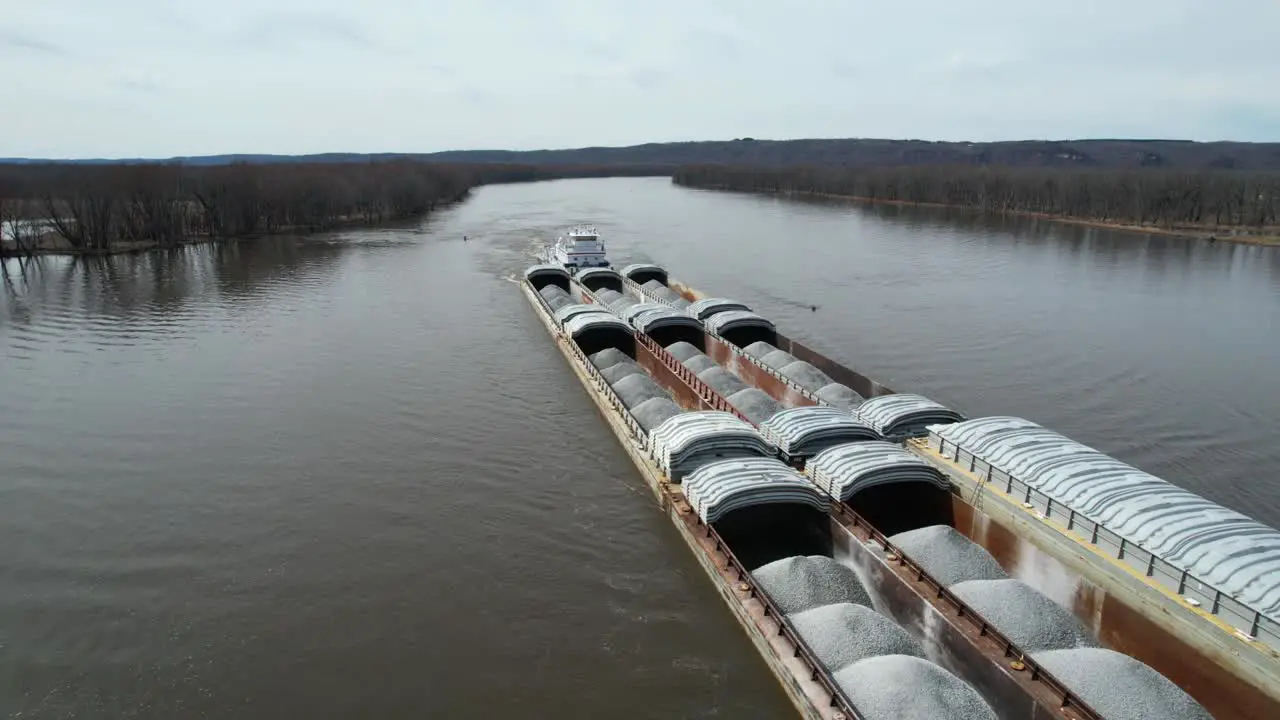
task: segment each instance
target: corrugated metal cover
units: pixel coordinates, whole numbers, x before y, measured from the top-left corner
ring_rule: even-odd
[[[775,325],[770,321],[750,311],[733,310],[714,314],[705,320],[705,327],[718,335],[726,331],[746,327],[761,327],[773,330]]]
[[[689,475],[684,484],[684,491],[692,509],[707,523],[714,523],[728,513],[744,507],[766,504],[804,504],[821,511],[827,510],[829,502],[824,494],[807,478],[777,459],[767,458],[743,458],[708,463]]]
[[[566,321],[574,316],[586,313],[596,313],[601,312],[600,306],[594,304],[577,303],[562,306],[554,311],[554,318],[559,325],[563,326]]]
[[[731,413],[718,411],[690,411],[670,418],[654,429],[651,435],[652,452],[660,467],[675,481],[681,480],[685,474],[707,463],[730,457],[771,456],[775,451],[754,427]]]
[[[568,281],[570,275],[562,266],[554,264],[537,264],[525,269],[524,277],[529,280],[539,276],[550,276],[561,277]]]
[[[622,318],[629,323],[637,314],[653,310],[671,309],[666,305],[653,302],[639,302],[624,309],[621,314]]]
[[[932,432],[1089,519],[1253,608],[1274,619],[1280,620],[1280,532],[1264,525],[1027,420],[1013,417],[990,417],[931,427]]]
[[[958,422],[964,419],[962,415],[934,401],[919,395],[907,394],[890,394],[871,398],[862,403],[853,411],[854,415],[883,435],[891,438],[901,434],[922,433],[927,426],[941,423]]]
[[[805,471],[819,487],[832,496],[846,501],[859,491],[882,484],[907,482],[927,482],[944,489],[949,489],[949,482],[942,473],[922,458],[893,443],[881,441],[870,441],[841,445],[827,449],[807,461]]]
[[[659,265],[646,263],[632,263],[622,268],[621,274],[629,279],[633,279],[632,275],[636,273],[641,273],[660,274],[664,281],[669,277],[667,270]]]
[[[710,316],[717,313],[728,311],[750,311],[751,308],[739,302],[723,298],[702,298],[691,303],[685,310],[688,315],[704,321]]]
[[[875,430],[851,417],[848,411],[826,406],[802,406],[779,411],[761,424],[760,429],[763,437],[789,455],[813,454],[834,444],[882,439]]]
[[[698,320],[670,307],[665,307],[654,311],[637,314],[631,321],[632,325],[643,332],[648,333],[655,329],[666,327],[676,327],[683,326],[697,330],[700,338],[704,326]]]
[[[581,270],[576,275],[578,282],[585,284],[587,280],[598,278],[612,278],[617,280],[620,284],[622,279],[620,274],[611,268],[601,267],[593,267]]]
[[[564,329],[571,337],[575,337],[584,331],[602,329],[609,326],[614,326],[629,333],[633,332],[632,327],[610,312],[603,310],[583,313],[574,316],[564,323]]]

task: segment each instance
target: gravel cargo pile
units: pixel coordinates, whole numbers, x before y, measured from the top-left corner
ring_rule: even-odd
[[[769,353],[778,349],[774,346],[766,341],[761,340],[752,343],[743,348],[743,352],[759,360]]]
[[[758,388],[749,387],[726,397],[728,402],[751,421],[757,425],[765,421],[780,409],[779,403]]]
[[[671,400],[665,397],[657,397],[648,400],[629,410],[637,422],[646,432],[650,432],[672,416],[679,414],[683,410]]]
[[[610,386],[614,385],[626,376],[644,372],[635,362],[628,360],[627,361],[619,362],[601,371],[602,375]]]
[[[619,398],[628,409],[637,407],[642,403],[654,398],[670,398],[669,394],[645,373],[639,373],[626,376],[611,386]]]
[[[937,581],[946,587],[967,580],[991,580],[1004,579],[1008,577],[996,561],[985,549],[973,542],[950,526],[936,525],[891,535],[888,539]]]
[[[655,279],[644,283],[642,287],[651,292],[655,296],[661,298],[666,301],[674,303],[676,300],[684,300],[680,295],[659,281]],[[684,306],[688,305],[688,301],[684,301]]]
[[[692,358],[703,354],[697,347],[686,341],[679,341],[667,346],[666,350],[680,361],[684,362]]]
[[[798,385],[812,392],[816,391],[834,382],[831,378],[807,361],[797,360],[779,369],[780,372]]]
[[[631,358],[621,351],[615,348],[607,348],[589,356],[588,360],[599,369],[603,370],[620,362],[634,362]]]
[[[776,349],[760,358],[762,363],[776,370],[778,370],[798,360],[795,357],[783,350]]]
[[[698,373],[698,377],[721,395],[727,397],[749,387],[745,382],[723,368],[714,365]]]
[[[816,391],[817,397],[828,404],[845,409],[854,409],[865,400],[861,395],[843,384],[833,382]]]
[[[1080,648],[1037,652],[1030,656],[1108,720],[1212,720],[1212,716],[1192,698],[1172,682],[1148,666],[1129,656],[1103,648]]]
[[[817,607],[788,616],[792,625],[820,661],[833,673],[855,662],[871,657],[897,654],[924,657],[922,645],[891,619],[865,606],[849,603],[836,603]]]
[[[718,366],[710,357],[700,354],[691,358],[681,363],[696,374],[700,373],[709,368]]]
[[[1076,617],[1027,584],[1015,579],[975,580],[960,582],[948,588],[982,616],[1024,652],[1033,653],[1037,651],[1087,647],[1098,647],[1099,643]]]
[[[869,596],[853,570],[828,557],[815,555],[784,558],[764,565],[754,570],[751,574],[757,585],[764,590],[781,611],[788,615],[835,603],[851,603],[870,607],[871,603]]]
[[[835,673],[834,678],[864,720],[996,720],[996,714],[975,689],[954,675],[935,664],[923,659],[906,655],[884,655],[859,661]]]
[[[607,304],[614,302],[619,299],[624,298],[623,294],[611,289],[605,288],[595,292],[596,296],[602,303]]]

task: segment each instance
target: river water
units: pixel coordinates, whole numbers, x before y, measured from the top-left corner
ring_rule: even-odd
[[[594,222],[604,234],[614,261],[655,260],[698,288],[747,302],[792,334],[899,391],[921,392],[972,415],[1011,414],[1028,417],[1270,524],[1280,525],[1280,445],[1280,251],[1145,237],[1027,221],[994,221],[959,213],[798,202],[676,188],[664,179],[610,179],[487,187],[421,226],[256,242],[85,262],[48,259],[20,275],[12,261],[0,306],[0,717],[440,717],[565,716],[770,718],[789,715],[785,698],[680,542],[510,280],[530,262],[533,249],[569,222]]]

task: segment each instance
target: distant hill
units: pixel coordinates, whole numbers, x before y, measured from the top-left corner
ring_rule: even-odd
[[[726,141],[654,143],[625,147],[593,147],[536,151],[465,150],[420,154],[394,153],[329,153],[305,155],[242,154],[180,157],[159,161],[201,165],[223,165],[235,162],[272,163],[322,162],[333,163],[404,159],[457,163],[512,163],[534,165],[626,165],[671,166],[711,163],[771,167],[796,166],[853,166],[984,165],[1011,167],[1056,167],[1280,170],[1280,143],[1209,142],[1105,139],[1058,141],[1014,141],[982,143],[871,139],[810,139],[774,141],[745,138]],[[90,164],[158,162],[152,158],[59,160],[54,162]],[[36,163],[50,160],[0,157],[0,163]]]

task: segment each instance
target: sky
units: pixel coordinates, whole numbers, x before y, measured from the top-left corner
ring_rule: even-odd
[[[227,0],[0,0],[0,157],[162,157],[226,153],[425,152],[453,149],[532,149],[737,138],[873,137],[971,141],[1121,137],[1280,141],[1280,0],[794,0],[788,3],[741,0]]]

